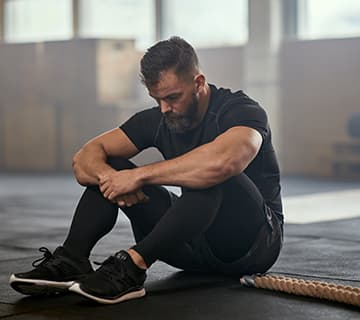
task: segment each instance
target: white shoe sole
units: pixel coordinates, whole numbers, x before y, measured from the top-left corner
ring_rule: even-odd
[[[29,279],[16,277],[13,273],[10,277],[9,282],[10,286],[15,290],[23,294],[28,295],[46,295],[63,293],[67,291],[74,283],[74,281],[62,282],[34,279]]]
[[[143,288],[137,291],[133,291],[123,295],[117,298],[111,299],[102,298],[94,296],[82,290],[79,284],[75,282],[69,289],[69,291],[79,294],[87,298],[102,304],[114,304],[129,300],[143,297],[146,293],[145,289]]]

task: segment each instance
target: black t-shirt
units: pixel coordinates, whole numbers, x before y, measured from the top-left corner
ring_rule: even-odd
[[[232,92],[228,89],[220,88],[210,85],[211,95],[208,109],[202,122],[195,128],[185,133],[174,133],[168,129],[164,121],[159,107],[154,107],[137,113],[124,123],[120,127],[140,151],[150,147],[155,147],[160,151],[165,159],[170,159],[181,155],[203,144],[210,142],[230,128],[236,126],[245,126],[253,128],[261,134],[263,141],[260,149],[257,155],[243,172],[253,181],[260,191],[264,198],[268,206],[278,213],[282,213],[282,207],[280,191],[279,172],[279,168],[272,142],[271,135],[271,131],[268,122],[266,113],[260,105],[241,91]]]

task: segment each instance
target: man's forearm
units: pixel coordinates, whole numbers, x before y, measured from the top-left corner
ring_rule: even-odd
[[[114,170],[106,162],[107,158],[105,153],[101,146],[97,145],[91,145],[89,146],[84,146],[80,151],[75,154],[73,161],[73,166],[74,174],[78,182],[82,185],[99,185],[99,177],[104,174]]]
[[[223,154],[220,154],[221,150],[218,150],[219,152],[214,151],[210,145],[204,145],[202,146],[174,159],[162,161],[134,169],[142,184],[154,184],[173,185],[200,189],[210,187],[224,181],[233,175],[233,171],[230,163]]]
[[[158,184],[182,186],[192,188],[206,188],[223,182],[231,177],[243,172],[259,151],[262,141],[262,137],[256,130],[245,127],[234,127],[217,137],[214,141],[200,146],[176,158],[142,167],[136,169],[135,175],[141,184]]]

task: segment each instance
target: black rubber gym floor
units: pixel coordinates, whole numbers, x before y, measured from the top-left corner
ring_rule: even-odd
[[[10,273],[28,270],[31,266],[31,262],[39,256],[38,248],[45,245],[52,250],[63,241],[75,206],[81,190],[69,176],[22,176],[0,175],[0,318],[25,319],[232,319],[360,319],[359,308],[312,298],[301,297],[265,290],[242,287],[237,278],[231,278],[189,274],[157,262],[149,272],[146,284],[147,296],[143,298],[111,306],[98,305],[72,294],[41,298],[24,297],[11,289],[7,284]],[[360,287],[360,217],[350,219],[304,224],[285,224],[285,243],[281,256],[270,272],[300,274],[305,278],[333,282]],[[120,215],[116,228],[95,247],[92,260],[100,261],[121,248],[126,248],[133,243],[129,223]],[[295,178],[283,179],[283,192],[284,196],[325,191],[336,191],[359,186],[355,183],[334,183]]]

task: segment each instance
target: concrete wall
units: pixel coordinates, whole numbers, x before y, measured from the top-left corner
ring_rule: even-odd
[[[360,178],[360,139],[349,135],[348,124],[351,117],[360,111],[360,38],[352,39],[338,39],[284,42],[279,51],[279,55],[271,66],[277,66],[278,70],[268,70],[256,65],[249,69],[247,47],[240,47],[198,50],[202,68],[210,82],[236,90],[243,89],[262,104],[268,113],[272,128],[275,133],[274,144],[278,154],[283,174],[292,174],[347,178]],[[254,72],[260,73],[255,78],[264,79],[259,83],[253,83],[252,77],[246,77],[245,73]],[[277,99],[279,106],[273,105]],[[273,100],[271,96],[279,96]],[[269,78],[274,81],[265,81]]]
[[[14,171],[16,170],[35,171],[70,170],[73,155],[89,138],[118,125],[123,118],[128,116],[132,105],[128,103],[126,108],[119,105],[120,101],[134,101],[136,93],[132,85],[136,76],[134,70],[139,58],[132,41],[81,39],[77,40],[22,44],[0,44],[0,170]]]
[[[198,54],[200,62],[200,66],[208,81],[220,87],[230,88],[234,91],[245,88],[244,73],[244,47],[225,47],[221,48],[199,49]]]
[[[354,177],[360,177],[360,139],[350,136],[348,132],[348,122],[352,115],[360,112],[360,38],[352,39],[326,40],[292,42],[284,43],[280,56],[282,107],[281,117],[282,131],[284,137],[282,147],[282,165],[284,173],[329,176]]]
[[[143,53],[134,51],[131,42],[121,41],[83,39],[39,44],[0,44],[0,170],[70,170],[73,153],[88,139],[121,123],[137,110],[154,105],[138,78],[140,57]],[[268,64],[278,70],[262,68],[246,46],[198,50],[201,66],[209,82],[235,90],[243,89],[262,104],[268,113],[275,136],[275,146],[279,155],[283,173],[322,176],[355,177],[360,175],[360,138],[349,137],[347,125],[352,114],[360,111],[360,38],[351,39],[285,42],[280,48],[276,63]],[[140,164],[161,159],[159,154],[153,150],[137,157],[136,161]],[[264,78],[272,81],[255,82]]]

